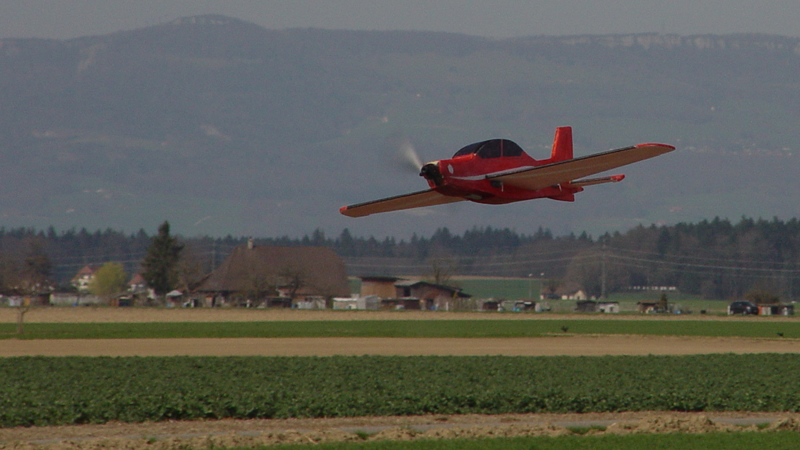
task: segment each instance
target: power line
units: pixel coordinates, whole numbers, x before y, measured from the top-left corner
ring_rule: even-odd
[[[670,261],[664,261],[642,258],[625,257],[623,256],[609,254],[609,258],[628,261],[642,262],[650,264],[674,266],[679,266],[697,268],[701,268],[713,270],[742,271],[766,272],[775,273],[800,274],[800,270],[796,269],[779,269],[751,267],[706,264],[686,263]]]

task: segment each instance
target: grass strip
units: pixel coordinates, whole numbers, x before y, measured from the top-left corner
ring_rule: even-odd
[[[539,337],[549,335],[584,334],[619,334],[642,335],[770,338],[800,338],[800,321],[776,321],[674,320],[594,320],[589,319],[551,320],[414,320],[318,321],[206,322],[108,323],[26,323],[23,339],[111,339],[152,338],[323,337],[409,337],[434,338]],[[0,339],[16,338],[16,324],[4,323],[0,325]]]
[[[680,433],[664,434],[583,436],[492,438],[469,440],[464,439],[444,440],[352,442],[318,444],[312,448],[324,450],[499,450],[631,450],[675,449],[688,450],[749,450],[753,449],[792,450],[797,448],[797,434],[793,432],[760,433],[746,432],[732,433],[684,434]],[[310,445],[281,445],[267,448],[278,450],[295,450],[308,449]]]

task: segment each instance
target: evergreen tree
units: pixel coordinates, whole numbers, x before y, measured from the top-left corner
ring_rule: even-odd
[[[177,268],[183,245],[178,243],[178,238],[170,236],[170,229],[169,224],[166,220],[158,229],[158,235],[152,238],[152,242],[142,263],[143,270],[142,275],[149,287],[153,289],[158,296],[162,296],[172,290],[178,280]]]

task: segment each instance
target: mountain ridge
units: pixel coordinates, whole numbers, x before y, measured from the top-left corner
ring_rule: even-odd
[[[426,233],[445,225],[455,230],[477,226],[509,226],[527,234],[542,225],[559,233],[625,228],[644,222],[694,221],[709,217],[780,216],[800,214],[800,198],[791,187],[800,115],[800,39],[769,35],[681,36],[650,33],[493,39],[452,33],[305,29],[270,30],[239,19],[211,15],[187,17],[145,28],[66,40],[2,39],[0,47],[0,183],[14,188],[0,192],[0,217],[6,226],[115,228],[124,230],[153,229],[166,218],[183,234],[239,235],[304,234],[320,226],[335,235],[345,226],[362,235]],[[623,184],[586,191],[571,206],[542,201],[486,210],[470,205],[353,221],[338,216],[339,205],[420,189],[424,183],[413,176],[401,177],[391,165],[391,142],[400,135],[412,140],[426,159],[446,157],[467,143],[494,137],[513,138],[535,158],[546,157],[555,125],[574,126],[576,156],[641,142],[660,141],[678,146],[676,154],[622,170],[630,175]]]

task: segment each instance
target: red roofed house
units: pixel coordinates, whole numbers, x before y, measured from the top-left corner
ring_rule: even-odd
[[[94,278],[94,275],[101,266],[97,265],[89,264],[80,269],[76,275],[72,279],[70,283],[81,293],[88,292],[89,285]]]

